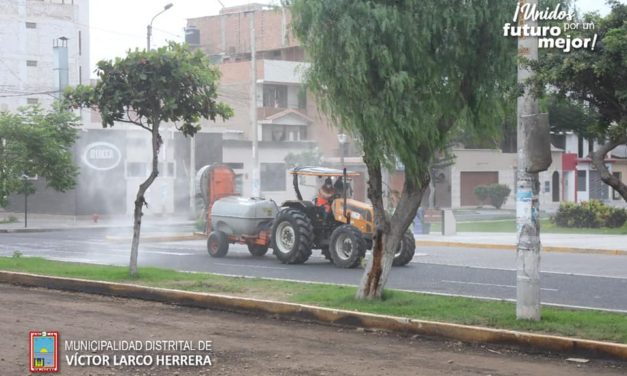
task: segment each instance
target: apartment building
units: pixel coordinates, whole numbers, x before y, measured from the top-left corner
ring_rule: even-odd
[[[244,196],[252,193],[252,140],[256,132],[259,150],[260,172],[260,188],[262,195],[280,201],[293,197],[291,178],[287,173],[288,167],[284,160],[289,153],[296,154],[317,147],[324,156],[326,165],[340,167],[340,147],[337,130],[332,127],[318,109],[314,99],[304,84],[303,74],[308,66],[303,49],[290,30],[291,16],[287,8],[266,9],[262,4],[249,4],[244,6],[225,8],[218,15],[189,19],[186,30],[186,43],[206,53],[214,63],[218,64],[222,74],[219,91],[220,99],[235,108],[235,116],[226,122],[204,123],[204,129],[219,129],[223,134],[223,161],[235,169]],[[364,171],[361,178],[356,181],[356,197],[365,199],[365,170],[360,158],[350,158],[354,153],[354,143],[349,141],[344,161],[349,168]],[[256,98],[252,98],[253,79],[251,45],[251,24],[254,25]],[[256,110],[257,123],[252,125],[251,106]],[[311,182],[309,191],[306,187],[304,195],[313,194],[315,182]]]
[[[38,103],[47,108],[66,85],[75,85],[89,82],[89,0],[0,0],[0,43],[3,47],[0,51],[0,111],[14,111],[21,106]]]

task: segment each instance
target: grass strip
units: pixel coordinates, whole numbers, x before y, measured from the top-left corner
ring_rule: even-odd
[[[129,279],[127,267],[97,265],[54,261],[32,257],[0,257],[0,270],[25,272],[35,274],[135,284],[191,291],[227,294],[245,297],[268,299],[364,312],[408,317],[418,319],[566,336],[623,343],[627,343],[627,315],[609,312],[543,307],[541,322],[519,321],[515,319],[515,307],[514,303],[455,297],[448,297],[392,290],[385,290],[383,301],[360,301],[353,298],[357,288],[322,284],[290,282],[254,278],[228,277],[205,273],[187,273],[166,269],[141,267],[137,279]]]
[[[516,233],[516,219],[500,219],[498,220],[479,220],[471,222],[458,222],[455,229],[459,232],[501,232]],[[617,228],[567,228],[557,226],[548,219],[541,219],[541,233],[568,234],[590,234],[613,235],[627,235],[627,224]],[[435,232],[440,231],[440,224],[431,224],[431,231]]]

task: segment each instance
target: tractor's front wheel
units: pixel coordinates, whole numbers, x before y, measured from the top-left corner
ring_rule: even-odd
[[[334,265],[341,268],[353,268],[360,265],[366,251],[366,243],[360,231],[355,227],[351,225],[341,225],[334,230],[331,236],[329,246],[329,252]]]
[[[283,264],[302,264],[310,257],[313,239],[313,227],[309,218],[301,211],[289,208],[279,211],[272,228],[272,246],[275,255]]]
[[[416,242],[413,234],[411,231],[407,231],[404,235],[396,252],[395,253],[393,261],[393,266],[403,266],[409,263],[413,258],[415,254]]]
[[[212,231],[208,237],[207,246],[208,252],[210,256],[219,258],[223,257],[227,254],[229,245],[227,236],[224,232],[220,231]]]

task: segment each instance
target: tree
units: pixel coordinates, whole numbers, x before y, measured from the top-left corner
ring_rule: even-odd
[[[317,97],[322,108],[345,133],[360,141],[368,174],[368,196],[374,208],[376,227],[372,254],[357,294],[357,298],[380,298],[391,268],[393,257],[403,235],[413,219],[429,181],[429,166],[435,154],[446,147],[451,129],[457,126],[478,127],[495,124],[503,104],[503,92],[513,84],[511,71],[515,66],[515,55],[504,53],[506,44],[512,43],[500,34],[503,20],[511,17],[515,4],[501,1],[427,0],[386,1],[382,0],[294,0],[286,2],[292,6],[294,29],[312,63],[307,73],[308,85]],[[391,217],[385,215],[382,197],[382,169],[392,167],[398,161],[405,166],[405,181],[397,209]]]
[[[73,106],[94,107],[100,110],[103,128],[112,127],[117,122],[129,123],[150,132],[152,139],[152,171],[145,181],[140,184],[134,204],[134,227],[129,270],[132,277],[137,275],[137,259],[143,206],[147,204],[144,194],[159,174],[158,167],[158,153],[163,141],[159,133],[160,125],[164,122],[174,122],[176,128],[186,136],[193,136],[201,128],[197,123],[201,117],[215,120],[218,116],[226,119],[233,115],[231,108],[224,104],[216,101],[219,72],[200,51],[192,53],[187,47],[171,42],[168,46],[149,51],[141,50],[129,51],[125,58],[118,58],[114,61],[103,60],[97,63],[97,73],[99,80],[95,87],[81,86],[66,91],[65,96],[68,103]]]
[[[597,33],[597,42],[594,49],[576,49],[566,53],[556,49],[548,51],[544,59],[529,65],[538,73],[530,83],[539,95],[548,91],[554,92],[557,96],[588,107],[591,112],[598,114],[598,121],[584,129],[605,142],[591,154],[593,166],[600,172],[601,179],[622,195],[623,199],[627,200],[627,185],[610,173],[603,160],[606,155],[619,145],[627,144],[627,5],[614,1],[609,1],[612,11],[604,18],[595,13],[585,15],[580,22],[591,23],[595,25],[594,29],[571,30],[569,34],[574,38],[592,37]]]
[[[39,106],[22,107],[17,113],[0,112],[0,206],[5,207],[8,203],[8,196],[13,193],[33,194],[36,190],[31,181],[25,181],[23,177],[36,175],[45,179],[47,186],[61,192],[75,187],[78,168],[73,163],[71,148],[75,141],[77,136],[76,126],[79,119],[74,113],[63,109],[59,105],[55,105],[51,111],[45,111]]]

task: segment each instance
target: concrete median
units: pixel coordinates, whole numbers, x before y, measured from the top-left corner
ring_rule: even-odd
[[[0,283],[103,295],[147,300],[201,308],[238,312],[274,315],[287,319],[378,330],[392,331],[410,335],[414,334],[452,339],[472,343],[511,345],[529,349],[612,359],[627,360],[627,345],[614,343],[495,329],[412,319],[400,317],[372,314],[273,301],[236,297],[224,295],[183,291],[126,284],[68,278],[53,277],[24,273],[0,271]]]

